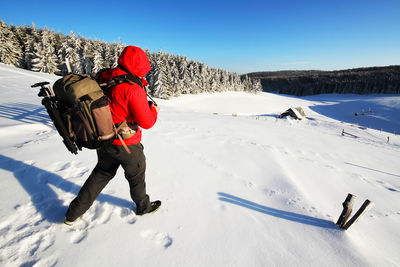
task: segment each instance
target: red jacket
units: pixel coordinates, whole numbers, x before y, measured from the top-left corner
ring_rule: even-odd
[[[113,120],[115,124],[123,122],[130,114],[131,116],[128,122],[136,122],[142,128],[147,129],[151,128],[155,123],[157,119],[157,112],[154,106],[149,106],[146,93],[144,89],[140,85],[136,84],[123,83],[116,86],[107,93],[108,98]],[[138,47],[132,46],[127,46],[122,52],[118,60],[118,64],[121,65],[127,69],[134,75],[142,78],[149,72],[151,68],[149,60],[145,52]],[[100,78],[101,82],[105,82],[116,76],[127,74],[126,72],[118,68],[108,69],[102,73]],[[134,136],[124,140],[127,145],[129,145],[140,143],[142,135],[140,127]],[[121,141],[117,139],[112,143],[118,145],[122,145]],[[143,84],[146,85],[149,84],[143,78]]]

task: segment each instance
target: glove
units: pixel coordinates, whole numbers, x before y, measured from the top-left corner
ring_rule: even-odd
[[[150,107],[150,108],[154,108],[158,114],[159,110],[160,112],[160,108],[152,102],[151,106]],[[151,102],[150,100],[149,102]]]

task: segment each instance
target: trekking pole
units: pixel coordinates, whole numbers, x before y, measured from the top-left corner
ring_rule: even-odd
[[[33,84],[35,85],[31,85],[31,88],[40,87],[40,90],[38,96],[43,97],[49,97],[49,98],[53,96],[52,92],[49,87],[44,86],[49,84],[49,82],[40,82],[38,83]]]
[[[70,137],[68,132],[64,124],[64,122],[58,109],[58,103],[54,94],[50,87],[46,87],[50,82],[38,82],[30,86],[33,88],[40,87],[38,96],[43,97],[42,104],[46,109],[49,115],[49,116],[61,137],[63,138],[63,142],[69,151],[77,155],[78,148],[75,143],[73,139]]]
[[[154,100],[149,94],[146,89],[145,91],[147,95],[156,107],[157,106],[158,106],[156,102]]]

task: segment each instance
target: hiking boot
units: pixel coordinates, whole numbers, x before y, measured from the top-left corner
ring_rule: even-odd
[[[72,226],[74,222],[75,221],[70,221],[66,219],[64,220],[64,224],[65,224],[69,226]]]
[[[149,207],[146,209],[142,211],[138,211],[137,210],[136,215],[140,215],[140,216],[145,214],[152,213],[156,212],[159,208],[161,205],[161,201],[157,200],[152,202],[151,202]]]

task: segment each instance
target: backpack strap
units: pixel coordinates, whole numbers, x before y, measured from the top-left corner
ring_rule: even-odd
[[[138,79],[132,79],[126,75],[118,75],[120,76],[116,76],[110,79],[108,82],[99,84],[99,85],[104,92],[106,92],[111,89],[120,84],[125,83],[135,83],[143,87],[143,85],[141,81],[140,82],[140,78],[136,77]]]
[[[142,79],[137,76],[133,75],[128,69],[121,65],[119,65],[116,67],[126,72],[127,73],[126,78],[130,81],[138,84],[142,87],[143,87],[143,83]],[[122,76],[124,76],[123,74]],[[119,77],[118,75],[117,77]]]
[[[111,78],[108,82],[100,83],[100,77],[102,73],[109,69],[103,69],[98,72],[93,78],[97,81],[98,81],[99,85],[102,89],[105,92],[109,90],[117,85],[124,83],[135,83],[142,87],[143,89],[143,83],[142,79],[134,75],[128,70],[124,67],[120,65],[116,67],[126,72],[128,74],[125,74],[117,76]]]
[[[91,77],[100,83],[100,77],[103,73],[104,72],[110,69],[111,68],[104,68],[100,70],[96,73],[93,73],[91,76]]]
[[[128,69],[121,65],[117,65],[117,67],[127,73],[128,74],[121,75],[111,78],[111,80],[110,81],[106,83],[100,84],[100,87],[105,91],[109,90],[109,89],[114,87],[119,84],[124,83],[135,83],[139,85],[143,88],[147,95],[155,106],[157,106],[157,104],[154,99],[150,96],[146,89],[143,85],[143,79],[139,77],[132,74]]]
[[[137,84],[143,88],[143,83],[142,79],[134,75],[127,69],[121,65],[116,66],[128,74],[116,76],[110,79],[107,83],[103,83],[99,84],[103,91],[105,92],[112,88],[113,88],[117,85],[124,83],[135,83]],[[123,122],[119,123],[116,126],[114,123],[114,127],[115,135],[121,141],[122,145],[129,155],[130,154],[132,153],[124,141],[120,133],[119,132],[123,126],[123,124],[127,122],[131,116],[130,114]],[[98,82],[103,71],[108,70],[106,69],[102,69],[95,77],[95,78]]]

